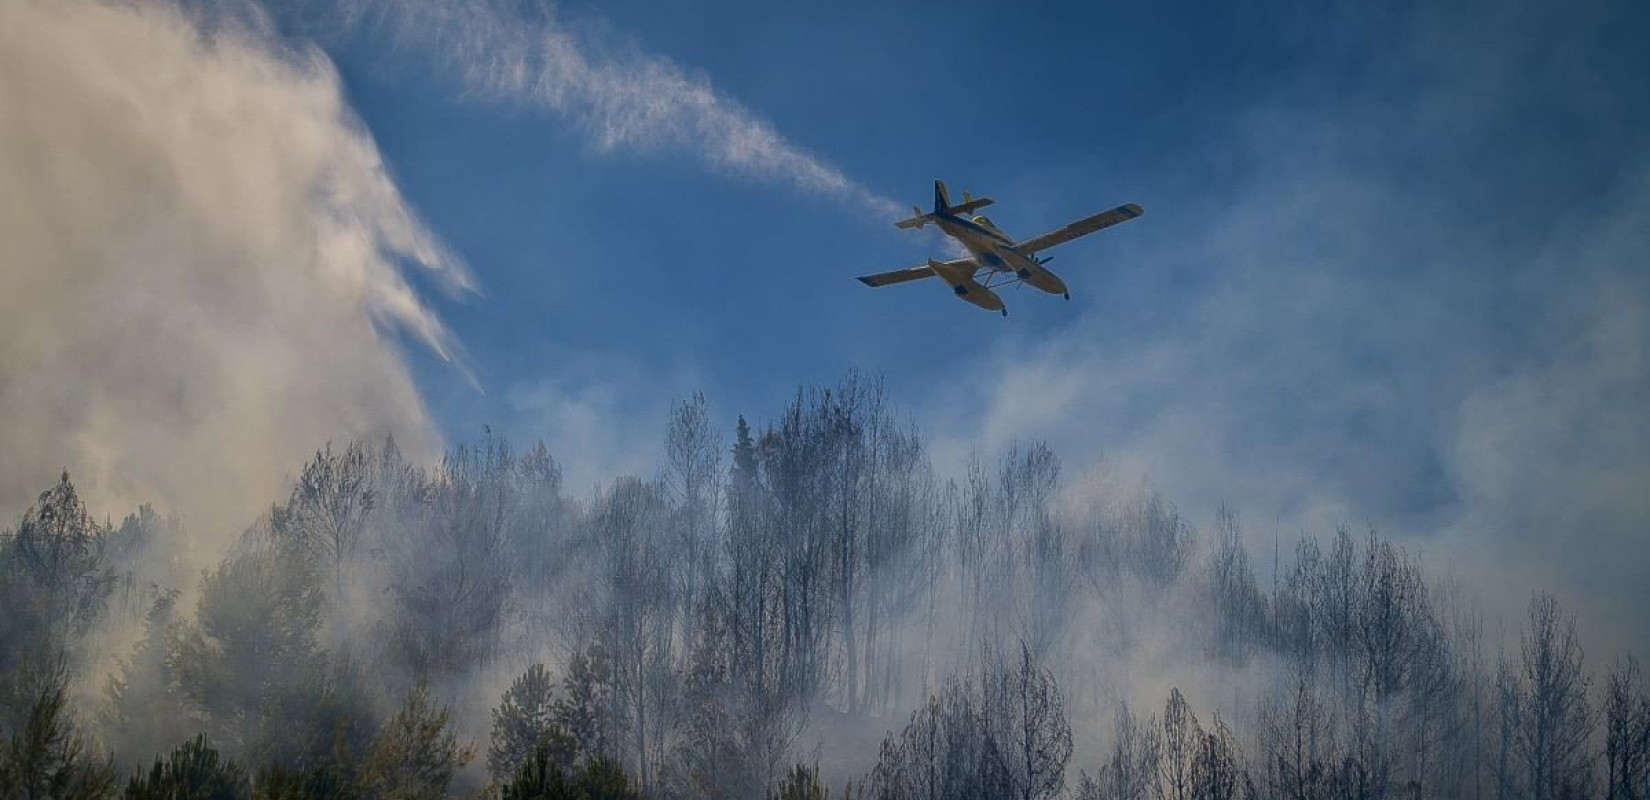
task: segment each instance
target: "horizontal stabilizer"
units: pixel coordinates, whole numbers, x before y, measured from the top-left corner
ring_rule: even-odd
[[[957,215],[972,214],[982,208],[994,204],[994,200],[990,198],[979,198],[975,199],[971,198],[966,202],[962,204],[949,207],[948,212]]]
[[[933,218],[933,215],[923,212],[921,208],[917,206],[912,207],[914,217],[899,221],[895,223],[897,228],[904,229],[908,229],[914,227],[920,228]]]
[[[899,229],[920,228],[942,215],[958,216],[971,214],[995,202],[990,198],[975,198],[969,193],[964,192],[964,203],[956,205],[951,204],[948,192],[943,181],[936,180],[934,188],[934,205],[932,213],[925,213],[919,206],[913,206],[913,217],[894,223]]]

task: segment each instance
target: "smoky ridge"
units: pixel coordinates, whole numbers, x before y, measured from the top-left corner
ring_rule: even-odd
[[[802,388],[773,417],[721,426],[701,393],[673,403],[653,474],[616,477],[581,495],[562,484],[562,463],[542,441],[522,449],[491,433],[432,462],[405,454],[392,438],[324,444],[215,564],[197,570],[188,523],[144,505],[115,524],[79,499],[69,470],[0,535],[0,675],[0,785],[77,787],[83,797],[145,797],[217,787],[234,797],[707,797],[808,798],[1628,797],[1645,783],[1650,694],[1631,655],[1588,656],[1560,600],[1537,589],[1521,616],[1491,625],[1472,590],[1379,531],[1308,532],[1260,557],[1229,506],[1200,521],[1148,486],[1065,485],[1055,449],[1034,441],[961,464],[933,464],[922,432],[893,404],[880,380],[851,373],[832,385]]]

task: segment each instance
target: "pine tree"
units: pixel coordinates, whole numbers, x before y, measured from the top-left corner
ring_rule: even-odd
[[[136,774],[128,784],[123,800],[246,800],[249,796],[247,779],[241,766],[233,760],[222,758],[217,750],[208,745],[204,735],[198,735],[176,748],[169,756],[158,757],[149,773]]]
[[[572,738],[580,763],[610,756],[614,745],[613,686],[606,652],[601,646],[593,644],[573,657],[564,680],[562,695],[555,700],[555,723]]]
[[[521,763],[510,780],[500,788],[500,800],[572,800],[576,797],[572,786],[568,781],[565,773],[548,748],[540,746],[534,748],[530,755]]]
[[[444,797],[454,774],[473,757],[473,750],[458,743],[456,735],[449,729],[450,711],[431,705],[429,687],[422,681],[410,690],[401,708],[379,733],[369,750],[362,772],[362,788],[367,795],[380,800],[439,800]]]
[[[820,776],[817,764],[812,766],[798,763],[768,793],[768,800],[830,800],[829,793]]]
[[[39,687],[25,724],[6,743],[0,754],[0,800],[100,800],[114,795],[115,779],[112,764],[107,758],[100,759],[90,753],[86,740],[75,731],[67,713],[66,678],[60,671],[46,677]]]
[[[639,790],[631,786],[629,779],[621,768],[614,762],[607,759],[598,759],[588,764],[575,782],[573,796],[585,800],[643,800],[643,796]]]
[[[736,496],[749,491],[754,484],[757,468],[756,448],[751,435],[750,428],[744,416],[740,415],[737,420],[735,432],[735,443],[733,449],[732,478],[732,488]]]
[[[91,517],[65,471],[57,485],[39,495],[36,503],[28,509],[14,531],[0,531],[0,641],[6,644],[0,648],[0,733],[16,732],[24,725],[37,698],[36,688],[23,679],[55,664],[73,662],[78,644],[96,622],[115,583],[103,557],[109,530]]]
[[[121,661],[118,672],[109,676],[104,689],[106,704],[104,713],[105,733],[114,749],[130,758],[141,752],[145,755],[153,751],[155,743],[166,741],[171,721],[166,714],[156,713],[156,702],[162,700],[174,700],[172,688],[173,675],[169,659],[171,640],[177,634],[176,610],[177,590],[159,592],[146,616],[145,636],[133,647],[130,657]]]
[[[503,782],[515,774],[520,766],[537,750],[544,749],[555,765],[564,769],[572,765],[577,755],[577,745],[573,738],[555,722],[556,697],[552,680],[543,664],[533,664],[528,671],[514,680],[503,696],[500,705],[492,711],[493,723],[491,742],[488,752],[488,767],[495,781]]]
[[[300,771],[287,768],[279,764],[272,764],[260,770],[254,782],[251,800],[356,800],[359,795],[349,781],[329,766]]]

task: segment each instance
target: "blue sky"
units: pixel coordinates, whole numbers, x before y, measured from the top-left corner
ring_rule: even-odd
[[[336,54],[351,97],[415,205],[482,278],[486,301],[442,309],[477,361],[488,391],[561,368],[557,350],[604,351],[650,372],[692,367],[716,385],[770,406],[798,382],[832,378],[851,364],[923,387],[1003,335],[1047,335],[1098,304],[1118,260],[1115,239],[1149,237],[1151,230],[1122,230],[1065,248],[1079,299],[1070,306],[1018,297],[1010,324],[987,320],[926,284],[873,293],[849,278],[918,262],[944,245],[927,236],[899,232],[882,216],[749,176],[720,174],[676,153],[598,153],[566,118],[472,97],[375,46],[359,43]],[[896,202],[927,202],[933,177],[1000,198],[996,221],[1025,236],[1129,199],[1144,203],[1166,229],[1193,185],[1163,185],[1154,174],[1187,184],[1180,161],[1217,156],[1206,149],[1248,97],[1276,79],[1290,45],[1270,40],[1233,41],[1222,20],[1137,19],[1070,10],[1007,14],[990,6],[895,10],[852,6],[812,9],[699,6],[660,10],[620,4],[601,8],[561,6],[570,25],[606,25],[606,35],[669,58],[760,115],[801,147]]]
[[[597,153],[572,119],[505,101],[474,97],[442,70],[433,73],[379,36],[330,41],[352,102],[375,136],[407,196],[480,277],[485,300],[441,309],[475,360],[488,399],[475,398],[439,369],[424,371],[424,383],[453,436],[483,420],[514,427],[499,402],[514,384],[550,378],[579,384],[593,361],[669,378],[658,395],[703,387],[721,406],[767,414],[799,383],[832,380],[850,366],[883,374],[906,403],[925,403],[916,390],[959,373],[996,342],[1044,340],[1084,315],[1144,320],[1151,305],[1210,279],[1206,267],[1153,275],[1122,258],[1123,249],[1183,238],[1193,210],[1227,193],[1246,165],[1218,147],[1249,106],[1283,92],[1314,91],[1301,70],[1314,62],[1312,27],[1337,21],[1300,19],[1301,9],[1215,14],[1194,4],[1135,7],[851,4],[820,7],[634,4],[558,6],[559,24],[670,59],[763,118],[796,144],[896,203],[927,202],[933,177],[1001,199],[994,219],[1023,237],[1122,201],[1142,202],[1152,215],[1141,224],[1064,248],[1058,257],[1077,292],[1070,305],[1020,293],[1010,321],[988,320],[927,284],[872,292],[849,279],[854,275],[915,264],[944,246],[930,236],[897,232],[885,217],[776,182],[711,170],[679,153]]]

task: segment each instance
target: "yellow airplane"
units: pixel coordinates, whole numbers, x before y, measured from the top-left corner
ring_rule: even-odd
[[[1142,206],[1131,203],[1094,215],[1031,239],[1016,242],[985,217],[973,213],[995,202],[989,198],[975,198],[964,192],[965,203],[952,205],[944,182],[936,180],[932,214],[913,206],[914,217],[895,223],[900,229],[921,228],[931,222],[970,251],[970,256],[946,261],[930,259],[926,265],[856,278],[871,288],[938,276],[951,286],[955,295],[966,302],[1007,315],[1007,309],[993,289],[1024,283],[1048,293],[1071,297],[1063,281],[1043,266],[1053,259],[1035,257],[1037,252],[1143,215]]]

